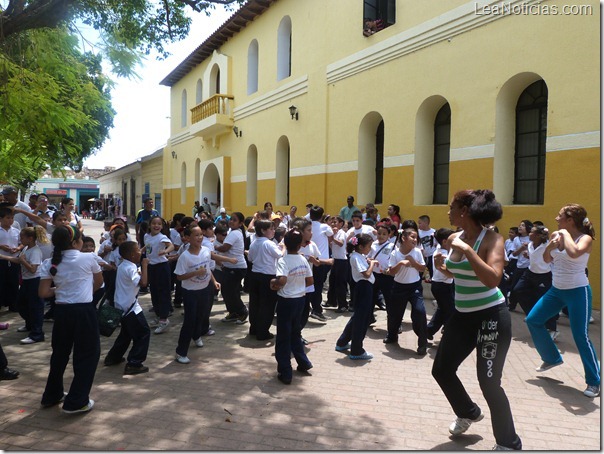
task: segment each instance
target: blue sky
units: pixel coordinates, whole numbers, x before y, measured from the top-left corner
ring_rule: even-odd
[[[170,88],[158,85],[160,81],[233,14],[218,6],[209,18],[203,13],[190,12],[193,20],[188,38],[184,40],[167,46],[171,56],[164,60],[157,60],[150,56],[136,71],[142,79],[131,80],[114,77],[115,85],[112,91],[112,104],[117,113],[110,135],[100,150],[94,155],[85,160],[84,165],[90,168],[102,168],[106,166],[121,167],[154,152],[166,143],[169,137],[170,111],[169,96]]]

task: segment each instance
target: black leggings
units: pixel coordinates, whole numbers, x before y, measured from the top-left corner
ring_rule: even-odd
[[[496,306],[474,312],[460,312],[456,310],[448,321],[433,364],[432,374],[443,391],[458,418],[476,419],[480,415],[481,411],[477,404],[473,402],[456,373],[459,365],[476,349],[477,376],[481,389],[490,409],[493,431],[497,444],[514,449],[521,449],[521,441],[516,433],[508,399],[501,385],[502,372],[511,340],[511,318],[505,304],[503,303]]]

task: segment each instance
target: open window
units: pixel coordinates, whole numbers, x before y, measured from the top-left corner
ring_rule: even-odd
[[[396,0],[363,0],[363,36],[370,36],[392,25],[396,22]]]

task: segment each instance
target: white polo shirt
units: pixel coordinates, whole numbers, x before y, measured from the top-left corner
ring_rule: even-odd
[[[8,229],[0,228],[0,245],[5,245],[11,248],[18,248],[20,241],[20,230],[12,226]],[[14,257],[18,256],[18,252],[14,253],[10,253],[2,250],[1,253],[8,256]]]
[[[42,262],[42,251],[37,245],[32,248],[27,247],[21,251],[21,255],[24,255],[25,259],[32,265],[38,265],[38,267],[34,273],[30,273],[24,265],[21,265],[21,271],[22,279],[26,280],[35,278],[40,277],[40,266]]]
[[[372,272],[369,277],[364,277],[361,273],[369,269],[369,265],[367,261],[367,257],[355,251],[353,251],[350,255],[351,275],[354,281],[358,282],[362,280],[366,280],[371,283],[375,283],[375,277]]]
[[[116,306],[126,312],[132,305],[131,311],[137,314],[143,311],[138,302],[137,297],[139,290],[139,284],[141,276],[139,275],[137,265],[125,259],[122,262],[118,268],[116,276],[114,300]]]
[[[41,267],[41,280],[49,279],[53,280],[56,288],[55,295],[57,303],[77,304],[78,303],[88,303],[92,301],[93,289],[93,274],[100,273],[101,269],[99,265],[92,254],[85,253],[72,249],[63,251],[61,263],[57,266],[57,272],[55,276],[50,275],[51,263],[51,259],[45,260]]]
[[[312,239],[317,246],[320,252],[320,259],[329,259],[329,238],[333,236],[333,229],[326,224],[316,221],[312,221]]]
[[[244,239],[242,231],[239,229],[231,229],[227,235],[225,239],[223,244],[230,244],[231,248],[226,252],[220,254],[230,258],[237,258],[237,263],[233,264],[226,262],[223,265],[224,268],[228,268],[241,269],[247,268],[244,256]]]
[[[378,265],[374,267],[374,272],[380,274],[389,266],[389,259],[395,245],[387,240],[384,243],[380,244],[376,241],[372,244],[370,253],[368,255],[369,257],[378,261]]]
[[[252,264],[252,271],[258,273],[269,275],[275,275],[278,260],[284,255],[278,245],[273,241],[265,237],[257,237],[255,241],[251,244],[248,255],[248,259]]]
[[[339,260],[347,260],[346,253],[346,248],[347,234],[344,230],[340,230],[334,235],[334,239],[342,242],[344,244],[341,246],[337,245],[336,243],[332,241],[331,246],[332,254],[332,258]]]

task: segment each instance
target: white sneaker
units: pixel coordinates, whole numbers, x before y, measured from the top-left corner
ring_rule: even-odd
[[[459,435],[467,431],[471,424],[477,422],[481,421],[484,417],[484,413],[481,412],[479,416],[474,420],[467,418],[457,418],[449,427],[449,432],[453,435]]]
[[[188,364],[190,363],[190,359],[186,356],[183,356],[176,354],[175,359],[178,363],[183,364]]]
[[[62,409],[62,412],[68,414],[74,414],[87,412],[91,410],[93,408],[95,401],[91,399],[90,398],[88,404],[83,407],[79,409],[73,410],[68,410]]]
[[[160,321],[157,327],[154,331],[154,334],[160,334],[166,332],[170,323],[168,319],[164,320],[166,321]]]
[[[17,332],[25,332],[29,331],[26,326],[22,326],[16,329]]]
[[[196,346],[196,347],[200,348],[204,346],[203,342],[201,338],[201,337],[199,338],[194,341]]]
[[[560,361],[560,362],[552,364],[551,363],[543,362],[540,367],[536,368],[536,371],[539,372],[544,372],[550,369],[558,366],[563,364],[563,361]]]
[[[37,342],[36,340],[29,338],[31,337],[26,337],[20,341],[20,343],[25,345],[26,344],[32,344]]]
[[[514,449],[510,448],[497,444],[495,444],[492,450],[512,450]]]

